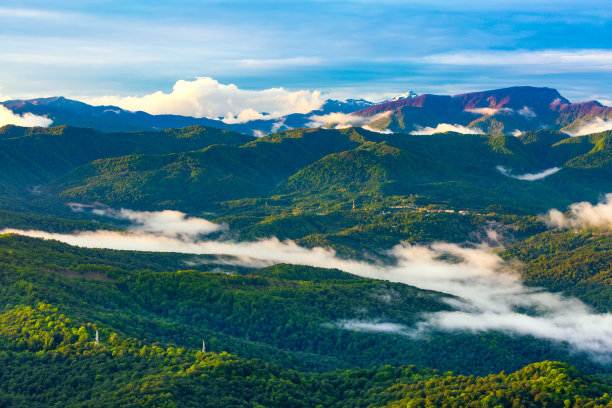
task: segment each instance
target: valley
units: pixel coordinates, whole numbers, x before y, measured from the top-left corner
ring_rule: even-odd
[[[611,174],[610,131],[572,137],[555,130],[537,130],[521,136],[447,133],[430,135],[384,134],[359,128],[285,130],[260,138],[199,126],[158,131],[104,132],[67,126],[35,128],[0,127],[3,160],[0,165],[0,267],[1,279],[0,356],[3,368],[0,401],[7,406],[51,406],[65,400],[69,406],[225,406],[391,407],[400,406],[527,406],[607,406],[610,402],[612,367],[610,326],[612,238],[606,217]],[[556,167],[560,169],[543,177],[515,177]]]

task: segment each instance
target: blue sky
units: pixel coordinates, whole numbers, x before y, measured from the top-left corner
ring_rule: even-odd
[[[21,98],[56,95],[89,99],[110,95],[125,97],[171,91],[178,80],[192,81],[199,77],[210,77],[222,84],[235,84],[239,89],[254,90],[281,87],[288,91],[307,90],[323,92],[323,97],[367,97],[374,100],[411,90],[421,93],[451,94],[516,85],[553,86],[573,102],[595,98],[612,105],[612,7],[608,1],[523,0],[507,1],[392,1],[143,1],[3,0],[0,6],[0,98]]]

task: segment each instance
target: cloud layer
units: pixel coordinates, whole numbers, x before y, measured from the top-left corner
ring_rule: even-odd
[[[439,123],[435,128],[429,127],[425,127],[417,126],[415,130],[409,133],[415,135],[430,135],[438,133],[455,132],[465,134],[485,134],[482,130],[478,128],[469,128],[461,125],[455,124],[455,125],[444,123]]]
[[[280,241],[274,238],[254,242],[198,241],[177,232],[200,231],[199,227],[185,228],[184,222],[202,226],[207,225],[200,220],[183,218],[179,220],[179,228],[171,228],[167,231],[155,221],[169,213],[143,213],[129,212],[121,215],[137,221],[130,232],[101,231],[66,234],[6,229],[0,233],[15,233],[35,237],[58,240],[75,246],[144,251],[173,252],[224,256],[225,263],[258,266],[280,262],[338,269],[360,276],[403,283],[425,289],[451,294],[446,300],[456,310],[426,314],[420,325],[409,329],[415,334],[432,329],[481,331],[498,330],[566,342],[578,349],[592,353],[602,360],[612,361],[612,314],[594,314],[580,301],[544,291],[525,287],[516,273],[507,269],[500,257],[485,246],[466,248],[453,244],[438,243],[427,246],[397,245],[388,253],[396,259],[396,265],[390,266],[338,258],[333,250],[321,248],[304,249],[291,241]],[[347,329],[407,333],[406,328],[392,322],[376,321],[345,321],[339,326]],[[449,256],[455,260],[451,263],[441,259]],[[586,210],[581,207],[576,212],[581,214]],[[531,310],[528,314],[519,310]]]
[[[577,130],[565,132],[571,136],[581,136],[605,131],[612,130],[612,120],[603,119],[599,117],[597,117],[592,120],[584,123]]]
[[[130,229],[155,234],[162,234],[166,236],[179,237],[191,239],[195,239],[201,235],[206,235],[226,229],[226,226],[213,223],[201,218],[188,217],[184,213],[177,211],[167,210],[156,212],[142,212],[125,209],[116,210],[108,209],[93,209],[92,212],[97,215],[105,216],[125,220],[132,222]]]
[[[480,66],[522,66],[526,69],[538,67],[547,72],[570,71],[579,69],[588,72],[610,72],[612,65],[612,51],[608,49],[590,49],[568,50],[549,49],[533,51],[513,50],[508,51],[504,50],[471,52],[453,52],[429,55],[423,59],[434,64],[475,67]]]
[[[569,215],[566,215],[557,209],[553,209],[548,212],[544,219],[548,226],[553,227],[568,228],[595,227],[612,228],[612,193],[608,193],[605,197],[603,201],[595,205],[588,202],[579,202],[571,205]]]
[[[23,115],[15,114],[9,109],[4,106],[0,105],[0,127],[11,124],[12,125],[22,126],[27,127],[47,127],[51,125],[53,121],[47,117],[39,116],[29,113],[24,113]]]
[[[339,129],[357,126],[361,126],[365,128],[369,124],[380,119],[390,116],[392,112],[391,111],[387,111],[371,116],[361,116],[353,114],[336,112],[323,115],[313,115],[308,118],[312,121],[306,125],[309,127],[320,127],[328,125],[334,126],[332,128]],[[373,130],[369,126],[366,130]],[[386,133],[383,130],[378,132]]]
[[[352,320],[343,320],[337,323],[335,326],[348,330],[357,331],[388,333],[410,333],[409,329],[403,325],[389,322],[379,321],[367,321],[350,319]],[[330,326],[334,328],[334,325]]]
[[[274,118],[293,113],[307,113],[320,107],[324,102],[320,91],[311,91],[307,90],[289,91],[281,87],[261,90],[243,90],[232,84],[222,84],[209,77],[201,77],[192,81],[180,80],[174,84],[172,92],[166,93],[159,91],[147,95],[122,97],[118,96],[106,96],[90,99],[89,102],[96,105],[114,105],[132,111],[143,111],[153,114],[173,114],[199,117],[218,118],[222,117],[228,123],[240,123],[255,119]],[[261,112],[268,112],[264,116]]]
[[[499,165],[495,168],[505,176],[520,180],[531,181],[539,180],[549,176],[558,172],[562,168],[558,167],[549,168],[537,173],[528,173],[520,175],[513,175],[512,170],[503,166]]]
[[[394,132],[389,129],[380,129],[371,127],[367,125],[362,125],[361,127],[365,130],[377,133],[386,134],[393,134]]]
[[[427,92],[456,93],[507,86],[511,84],[535,84],[559,87],[571,99],[584,100],[595,94],[610,99],[612,87],[606,77],[611,68],[609,4],[601,0],[577,3],[568,1],[545,1],[461,2],[460,6],[447,1],[386,2],[373,13],[371,4],[362,1],[290,2],[274,5],[269,2],[199,2],[157,4],[152,8],[143,1],[71,2],[72,7],[31,0],[21,0],[0,8],[0,24],[3,28],[0,77],[5,78],[4,92],[21,97],[64,94],[69,97],[88,95],[137,95],[167,88],[168,78],[191,78],[200,74],[220,78],[226,83],[237,81],[249,87],[270,88],[280,84],[295,90],[319,87],[330,90],[354,87],[363,92],[399,93],[405,89],[417,88]],[[541,72],[562,74],[543,78]],[[576,26],[589,28],[577,31]]]

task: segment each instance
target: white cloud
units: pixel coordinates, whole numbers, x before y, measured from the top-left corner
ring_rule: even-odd
[[[284,127],[287,128],[286,124],[285,123],[285,119],[283,118],[282,120],[275,122],[272,126],[271,131],[272,133],[276,132],[280,130]]]
[[[293,113],[307,113],[320,107],[324,102],[321,92],[305,90],[289,91],[283,88],[272,88],[261,90],[243,90],[232,84],[226,85],[208,77],[202,77],[192,81],[180,80],[175,83],[172,92],[166,93],[159,91],[148,95],[123,97],[117,96],[105,96],[91,99],[87,102],[97,105],[115,105],[128,110],[135,111],[141,110],[153,114],[172,114],[214,118],[225,117],[228,121],[235,123],[255,118],[262,118],[261,113],[265,112],[269,113],[269,119]]]
[[[3,126],[11,124],[14,125],[28,127],[46,127],[50,126],[53,122],[52,120],[46,117],[42,116],[38,116],[31,113],[25,113],[21,115],[13,113],[12,111],[4,106],[0,105],[0,126]]]
[[[598,71],[605,72],[612,71],[612,50],[604,49],[580,49],[578,50],[557,50],[525,51],[521,50],[511,51],[471,51],[447,53],[430,55],[421,59],[425,62],[446,65],[489,66],[517,66],[540,67],[555,72],[559,71],[580,69],[588,71]]]
[[[609,106],[608,107],[612,106],[612,100],[603,98],[597,98],[598,101],[605,106]]]
[[[35,19],[45,20],[52,19],[59,19],[63,20],[75,16],[74,14],[62,13],[48,10],[28,8],[16,8],[0,7],[0,17],[5,17],[21,19],[28,19],[26,20]]]
[[[524,106],[524,107],[517,111],[518,113],[526,118],[534,118],[537,116],[535,112],[529,107],[528,106]]]
[[[553,108],[558,106],[562,104],[563,103],[561,99],[559,98],[555,98],[549,105],[549,106],[552,110]]]
[[[237,115],[232,114],[234,113],[229,112],[223,117],[222,121],[228,124],[244,123],[255,120],[265,119],[269,118],[269,115],[264,115],[258,112],[251,108],[247,108],[242,111]]]
[[[567,134],[571,136],[581,136],[605,131],[612,130],[612,120],[603,119],[599,117],[597,117],[592,120],[585,123],[578,127],[578,129],[573,131],[563,131]]]
[[[495,167],[505,176],[520,180],[531,181],[539,180],[549,176],[556,173],[561,170],[560,166],[547,169],[537,173],[528,173],[520,175],[513,175],[511,170],[503,166],[499,165]]]
[[[239,61],[240,64],[250,68],[260,68],[264,69],[293,67],[298,66],[316,66],[322,64],[322,59],[319,57],[294,57],[290,58],[268,59],[243,59]]]
[[[580,303],[572,305],[570,300],[564,299],[556,307],[576,307],[575,312],[550,314],[547,318],[516,313],[501,314],[490,312],[477,313],[459,312],[441,312],[432,317],[423,327],[431,326],[448,330],[471,330],[476,331],[497,330],[511,332],[559,341],[568,341],[581,349],[603,352],[599,359],[609,362],[612,331],[611,326],[598,329],[598,325],[612,323],[611,315],[599,315],[589,314]],[[600,332],[600,336],[593,336],[593,332]]]
[[[189,238],[194,239],[201,235],[206,235],[226,229],[224,225],[216,224],[201,218],[189,217],[184,213],[177,211],[167,210],[156,212],[141,212],[125,209],[117,211],[102,210],[99,214],[121,219],[129,220],[134,224],[132,228],[136,230],[152,233],[160,233],[166,235]]]
[[[189,266],[214,264],[214,265],[237,266],[248,268],[262,268],[275,265],[275,261],[267,259],[260,259],[247,256],[232,256],[230,257],[221,255],[213,258],[194,258],[184,262]]]
[[[467,109],[464,111],[485,116],[491,116],[501,112],[510,114],[515,112],[514,109],[505,107],[503,108],[483,107],[481,108]],[[526,118],[534,118],[537,116],[533,110],[529,106],[525,106],[516,112],[517,113]]]
[[[347,330],[371,332],[392,333],[402,333],[406,334],[409,333],[408,328],[403,325],[390,322],[378,321],[367,321],[350,319],[352,320],[342,320],[337,323],[336,326]]]
[[[137,230],[125,232],[105,231],[90,231],[67,234],[4,229],[0,233],[15,233],[35,237],[58,240],[75,246],[129,250],[188,253],[224,256],[225,263],[257,266],[280,262],[338,269],[360,276],[403,283],[421,288],[455,295],[443,299],[456,310],[424,314],[422,323],[412,328],[385,321],[346,320],[339,326],[353,330],[378,331],[411,335],[430,329],[483,331],[498,330],[566,342],[603,360],[612,360],[612,314],[594,314],[582,302],[538,289],[524,287],[518,274],[508,269],[500,257],[485,246],[467,248],[452,244],[438,243],[427,246],[397,245],[388,253],[398,261],[392,266],[338,258],[333,250],[318,247],[310,249],[301,247],[292,241],[280,241],[274,238],[253,242],[207,241],[189,240],[164,231],[156,234],[144,231],[149,222],[141,219],[155,213],[139,213],[138,224],[132,227]],[[450,255],[454,262],[443,261]],[[198,222],[195,218],[184,222]],[[234,262],[229,257],[238,257]],[[531,310],[527,314],[520,310]]]
[[[522,136],[525,132],[518,129],[516,129],[510,134],[513,136],[518,137]]]
[[[612,228],[612,193],[608,193],[600,203],[593,205],[588,202],[581,202],[575,203],[570,206],[570,214],[567,216],[557,209],[551,209],[544,218],[545,222],[551,227],[558,227],[562,228],[577,227],[577,228],[590,226],[595,227]]]
[[[455,132],[465,134],[485,134],[482,130],[478,128],[469,128],[461,125],[455,124],[455,125],[444,123],[440,123],[434,128],[430,127],[426,127],[416,126],[417,129],[409,133],[415,135],[430,135],[438,133],[451,132]]]
[[[355,126],[367,126],[367,124],[371,123],[387,116],[391,115],[392,111],[387,111],[371,116],[361,116],[348,113],[342,113],[338,112],[321,115],[313,115],[308,118],[312,121],[306,125],[309,127],[319,127],[328,125],[332,125],[334,128],[338,129]]]
[[[369,131],[384,134],[393,134],[394,132],[389,129],[380,129],[371,127],[367,125],[363,125],[362,128]]]
[[[130,230],[139,231],[149,233],[160,234],[164,236],[187,239],[195,239],[202,235],[206,235],[227,229],[225,225],[216,224],[201,218],[189,217],[184,213],[177,211],[167,210],[155,212],[139,211],[135,211],[127,209],[116,210],[107,208],[97,208],[93,206],[83,205],[75,203],[68,204],[73,211],[80,212],[90,209],[93,214],[122,220],[127,220],[131,222]]]
[[[467,112],[469,112],[473,113],[487,116],[497,114],[500,110],[500,109],[488,107],[484,107],[482,108],[466,109]]]

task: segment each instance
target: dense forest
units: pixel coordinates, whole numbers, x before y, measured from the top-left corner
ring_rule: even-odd
[[[49,241],[6,235],[1,238],[3,313],[0,317],[3,405],[8,406],[47,406],[55,404],[113,406],[162,406],[174,404],[185,406],[397,406],[408,401],[414,406],[536,406],[566,404],[570,406],[607,406],[612,387],[559,362],[534,363],[520,370],[520,365],[548,357],[574,361],[595,374],[604,368],[583,362],[561,349],[551,353],[552,345],[535,340],[507,341],[502,333],[479,336],[435,336],[423,344],[397,335],[347,331],[325,325],[340,318],[368,319],[371,315],[409,325],[419,316],[414,312],[448,307],[439,301],[441,295],[398,284],[363,279],[335,270],[284,265],[261,269],[242,275],[192,271],[162,272],[176,263],[176,255],[81,249]],[[485,374],[506,366],[517,373],[474,377],[471,373]],[[426,370],[400,364],[405,360],[440,369]],[[122,269],[117,266],[138,268],[149,265],[158,270]],[[258,358],[245,360],[226,351]],[[202,340],[206,341],[206,353],[197,350]],[[465,374],[456,376],[449,371],[450,367]],[[329,372],[343,366],[344,371]]]
[[[595,201],[609,189],[610,149],[610,132],[571,138],[561,132],[544,130],[527,133],[523,136],[443,134],[424,136],[396,134],[390,136],[357,128],[337,129],[300,129],[288,130],[257,139],[222,130],[199,127],[153,132],[106,133],[63,126],[54,128],[29,130],[8,126],[0,130],[1,155],[0,170],[4,194],[21,204],[18,208],[59,206],[66,201],[95,202],[138,209],[176,209],[194,213],[206,211],[221,212],[230,204],[235,211],[237,201],[253,210],[253,199],[275,201],[292,210],[328,211],[351,208],[353,200],[359,205],[377,198],[391,204],[411,195],[428,204],[522,214],[546,210],[552,207],[564,207],[579,200]],[[499,165],[511,170],[510,174],[537,173],[548,168],[559,167],[560,171],[544,179],[526,182],[498,171]]]
[[[365,278],[336,269],[227,256],[85,248],[8,232],[0,235],[0,407],[84,406],[408,407],[612,407],[612,368],[608,349],[595,356],[565,341],[504,329],[477,330],[419,329],[431,314],[455,311],[460,299],[450,294],[391,281]],[[264,239],[288,240],[303,248],[326,248],[338,258],[391,267],[400,262],[391,250],[400,243],[426,249],[440,243],[487,252],[534,291],[548,291],[579,299],[599,316],[612,311],[612,235],[607,225],[555,228],[544,214],[553,207],[565,211],[572,202],[589,201],[591,206],[612,190],[611,132],[570,138],[558,131],[542,130],[521,136],[440,134],[428,136],[388,135],[360,129],[292,129],[257,139],[228,131],[199,127],[160,131],[106,133],[63,126],[49,129],[1,127],[0,194],[0,229],[35,230],[67,234],[83,231],[112,231],[130,237],[148,233],[134,228],[135,219],[116,217],[119,208],[144,211],[137,218],[162,210],[184,211],[181,217],[202,217],[222,227],[205,237],[177,236],[186,246],[199,239],[210,242],[249,243]],[[555,167],[562,169],[538,181],[510,177]],[[452,265],[462,261],[446,253],[434,260]],[[528,317],[539,311],[518,310]],[[497,166],[512,170],[503,174]]]

